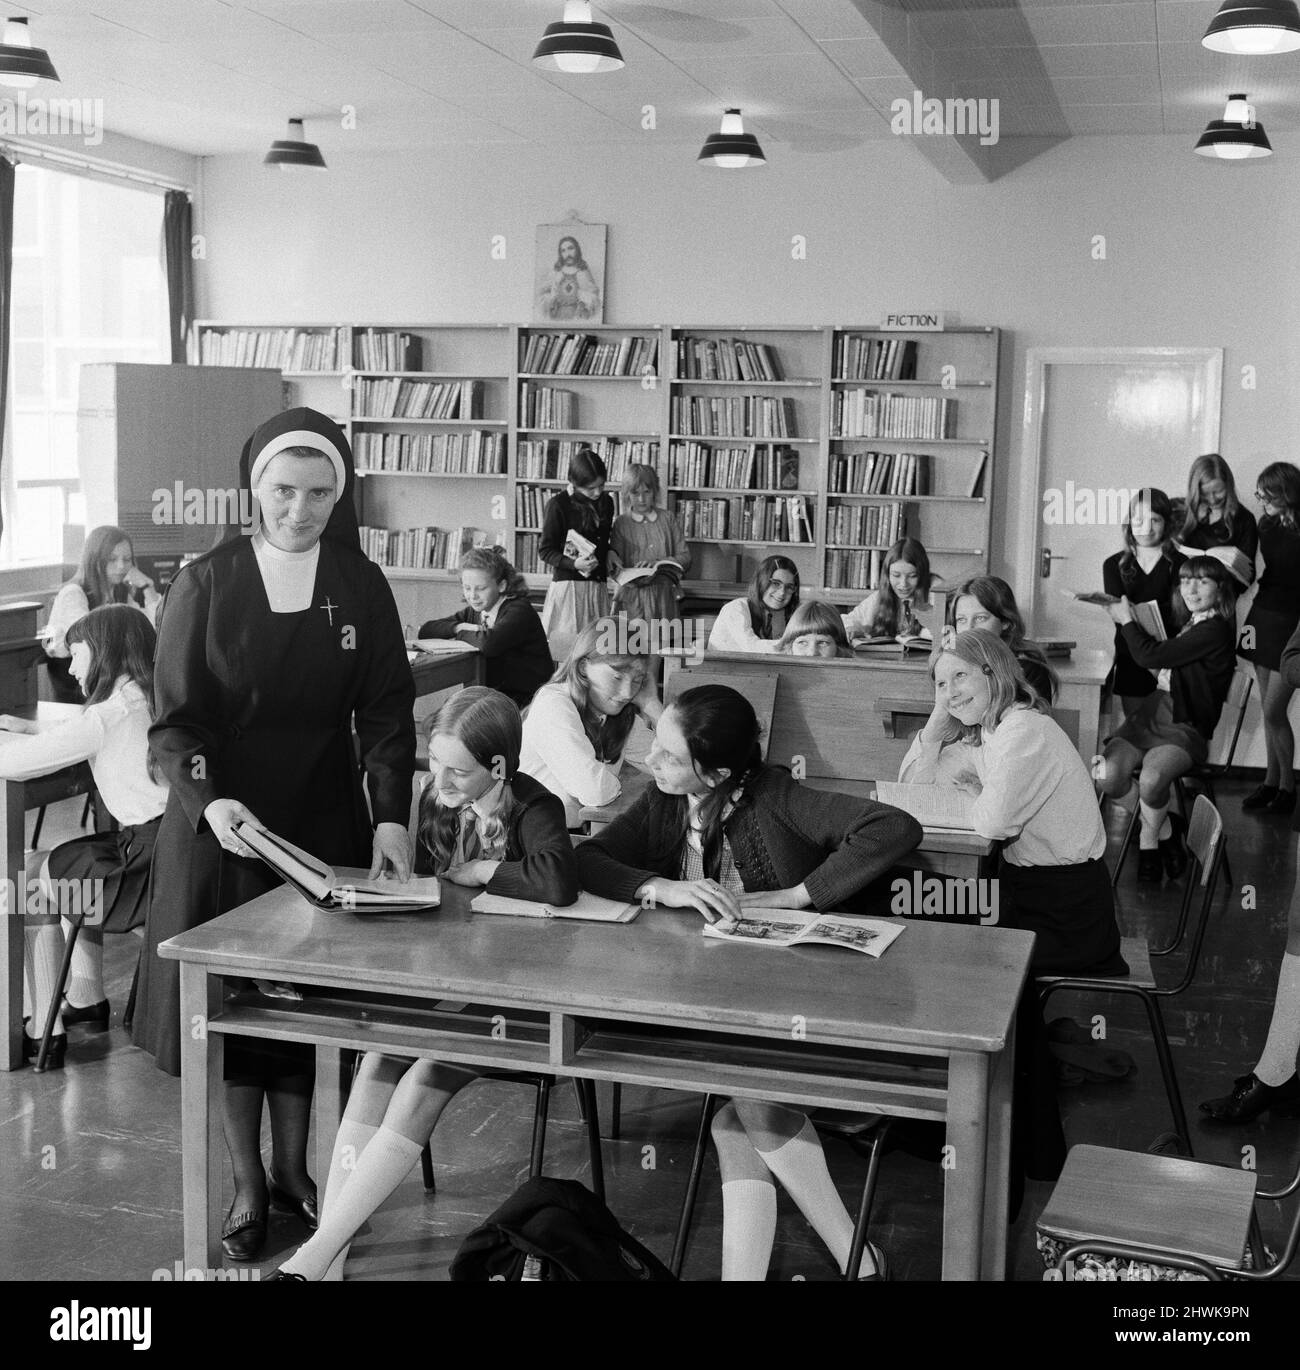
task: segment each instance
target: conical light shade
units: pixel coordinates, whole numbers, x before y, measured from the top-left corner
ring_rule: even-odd
[[[548,25],[533,55],[533,63],[541,68],[571,74],[594,74],[618,70],[624,67],[625,62],[609,27],[602,23],[592,21],[590,4],[583,0],[566,0],[564,20]]]
[[[1271,146],[1262,126],[1255,118],[1255,110],[1248,104],[1245,94],[1235,93],[1229,96],[1223,119],[1211,121],[1195,146],[1195,150],[1199,155],[1227,160],[1240,160],[1266,157],[1272,154]]]
[[[1203,36],[1202,44],[1213,51],[1242,55],[1263,55],[1300,49],[1300,10],[1294,0],[1257,0],[1253,3],[1242,3],[1238,0],[1225,0]]]
[[[326,164],[318,146],[304,140],[303,123],[302,119],[289,119],[286,139],[274,140],[264,159],[264,165],[276,165],[284,169],[297,168],[325,168]]]
[[[756,138],[744,132],[740,109],[732,108],[725,111],[719,133],[708,135],[696,161],[724,169],[738,169],[766,166],[766,158]]]
[[[15,16],[6,22],[0,53],[0,84],[16,89],[30,89],[39,79],[60,80],[46,50],[32,46],[27,18]]]

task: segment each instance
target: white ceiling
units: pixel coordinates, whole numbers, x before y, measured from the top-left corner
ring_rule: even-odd
[[[1247,90],[1267,129],[1300,128],[1300,54],[1247,59],[1211,54],[1199,42],[1219,0],[1021,0],[672,0],[665,4],[607,0],[595,13],[613,28],[628,65],[622,72],[585,78],[540,73],[529,60],[545,24],[562,17],[562,0],[41,0],[6,10],[30,15],[34,41],[49,51],[63,81],[29,93],[102,98],[107,129],[194,154],[261,153],[291,115],[301,115],[325,154],[458,144],[631,144],[651,137],[698,146],[726,104],[739,104],[772,158],[784,146],[812,154],[889,136],[890,101],[913,93],[999,99],[1001,140],[1023,140],[1026,155],[1072,134],[1195,134],[1220,113],[1228,90]],[[963,156],[981,177],[992,173],[980,147],[945,139],[915,139],[917,148],[960,180]],[[356,129],[342,128],[344,107],[355,108]],[[643,107],[654,106],[655,129],[643,129]]]

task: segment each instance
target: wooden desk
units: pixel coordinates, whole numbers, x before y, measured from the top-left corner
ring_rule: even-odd
[[[469,914],[470,891],[447,883],[442,909],[412,916],[320,912],[284,887],[161,944],[160,955],[180,961],[181,1022],[205,1022],[207,1031],[183,1034],[182,1112],[185,1263],[214,1270],[220,1263],[222,1057],[227,1034],[316,1043],[318,1172],[325,1175],[342,1105],[342,1051],[356,1049],[674,1089],[943,1120],[956,1164],[944,1171],[943,1276],[948,1279],[1004,1279],[1014,1010],[1030,964],[1031,933],[911,922],[880,961],[827,948],[768,951],[705,939],[697,916],[649,909],[630,925],[606,925]],[[222,996],[224,976],[290,981],[306,992],[303,1002]],[[460,1014],[436,1009],[439,999],[465,1000],[476,1008]]]
[[[434,693],[460,685],[484,684],[485,660],[477,648],[466,651],[423,653],[410,662],[417,697]]]
[[[93,779],[88,764],[83,762],[47,775],[23,781],[0,781],[0,899],[4,928],[0,941],[0,1028],[5,1032],[5,1045],[0,1054],[0,1070],[14,1070],[22,1066],[22,991],[24,924],[21,907],[11,908],[10,903],[21,905],[25,847],[25,812],[93,790]],[[43,724],[54,724],[82,713],[79,705],[42,702],[32,708],[10,711]],[[0,739],[0,749],[7,744]]]

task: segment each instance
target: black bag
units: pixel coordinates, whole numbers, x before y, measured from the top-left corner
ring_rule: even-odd
[[[480,1226],[467,1237],[450,1266],[450,1278],[454,1281],[517,1280],[528,1255],[539,1259],[543,1281],[672,1281],[675,1277],[651,1252],[623,1230],[608,1208],[579,1182],[542,1178],[528,1180]]]

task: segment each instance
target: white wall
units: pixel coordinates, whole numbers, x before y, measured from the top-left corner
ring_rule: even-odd
[[[1300,138],[1282,135],[1269,162],[1225,166],[1194,156],[1188,137],[1073,138],[992,185],[952,186],[901,140],[884,139],[847,152],[802,155],[773,144],[765,170],[733,176],[695,166],[691,149],[650,144],[599,150],[484,148],[354,158],[327,148],[328,173],[285,176],[263,168],[256,157],[207,159],[198,216],[208,255],[199,265],[200,315],[225,319],[478,322],[526,320],[530,306],[534,227],[578,210],[584,219],[608,223],[607,322],[870,324],[887,307],[933,305],[958,322],[1001,325],[1011,337],[994,508],[993,569],[1019,586],[1029,571],[1011,560],[1024,521],[1037,516],[1036,496],[1023,477],[1020,395],[1030,346],[1212,346],[1226,349],[1222,443],[1246,495],[1263,464],[1296,458],[1300,392],[1292,382],[1300,349],[1300,266],[1292,237],[1300,216],[1300,186],[1292,167]],[[1178,491],[1186,471],[1142,472],[1142,478]],[[1132,484],[1126,472],[1092,475],[1091,483]],[[1245,365],[1257,367],[1258,389],[1240,388]],[[807,260],[792,258],[793,235],[807,238]],[[493,236],[505,235],[506,261],[491,258]],[[1093,259],[1093,235],[1105,235],[1105,260]]]

